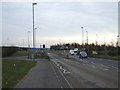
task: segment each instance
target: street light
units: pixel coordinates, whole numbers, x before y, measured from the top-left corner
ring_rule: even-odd
[[[36,32],[37,28],[34,28],[34,47],[36,47]]]
[[[96,34],[96,47],[98,44],[98,34]]]
[[[35,30],[34,25],[34,5],[37,5],[37,3],[32,3],[33,7],[33,48],[35,48],[35,43],[34,32],[34,28]]]
[[[29,35],[30,31],[28,31],[28,48],[30,48],[29,39]]]
[[[86,43],[88,46],[88,31],[86,31]]]
[[[81,27],[82,29],[82,45],[84,49],[84,31],[83,27]]]

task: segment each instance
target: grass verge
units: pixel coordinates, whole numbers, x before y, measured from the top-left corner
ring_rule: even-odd
[[[17,52],[11,55],[11,57],[16,57],[23,56],[27,56],[28,54],[28,52],[26,51],[17,51]]]
[[[91,57],[98,58],[106,59],[115,60],[119,60],[120,58],[120,56],[115,56],[103,55],[97,55],[99,56],[95,55],[97,56],[93,56]]]
[[[17,60],[2,60],[2,88],[11,88],[15,87],[18,82],[25,76],[32,67],[36,65],[36,61],[31,61]]]

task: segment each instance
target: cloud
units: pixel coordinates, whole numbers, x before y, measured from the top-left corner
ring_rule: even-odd
[[[103,2],[99,3],[95,2],[71,2],[55,3],[49,2],[51,3],[46,2],[46,3],[39,2],[35,7],[35,27],[37,28],[36,33],[37,40],[39,40],[38,42],[42,41],[43,44],[44,40],[45,40],[45,42],[53,41],[52,40],[57,42],[58,39],[66,39],[66,41],[80,41],[76,39],[80,37],[81,37],[81,27],[83,26],[85,31],[87,30],[89,34],[90,38],[91,37],[97,34],[112,33],[115,35],[117,34],[117,25],[118,27],[117,20],[117,3],[113,2],[106,2],[108,3]],[[20,43],[19,42],[18,40],[22,40],[23,39],[27,41],[27,31],[31,31],[31,41],[32,39],[32,4],[28,2],[29,3],[17,3],[13,2],[15,3],[3,3],[3,40],[6,41],[6,38],[11,38],[12,41],[13,39],[16,43]],[[48,39],[44,39],[47,37]],[[57,41],[56,39],[57,37]]]

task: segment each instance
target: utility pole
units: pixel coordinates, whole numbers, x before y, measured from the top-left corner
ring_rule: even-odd
[[[104,38],[104,47],[105,55],[107,55],[106,44],[105,39],[105,35]]]
[[[37,3],[32,3],[33,7],[33,48],[34,50],[35,46],[35,37],[34,34],[35,36],[34,29],[35,31],[34,24],[34,5],[37,5]],[[35,51],[33,50],[32,56],[33,61],[35,58]]]
[[[88,45],[88,31],[86,31],[86,42]]]
[[[36,49],[36,40],[37,42],[36,36],[37,28],[34,28],[34,46]]]
[[[34,5],[37,5],[37,3],[32,3],[33,7],[33,48],[35,48],[35,40],[34,33],[35,35],[34,31],[35,27],[34,29]]]
[[[40,44],[40,50],[41,48],[42,44],[41,46]]]
[[[84,49],[84,31],[83,27],[81,27],[82,29],[82,46]]]
[[[96,34],[96,47],[98,44],[98,34]]]
[[[88,52],[89,50],[88,39],[88,31],[86,31],[86,46]]]
[[[119,34],[117,37],[117,47],[119,47]]]
[[[28,31],[28,48],[30,48],[29,39],[29,35],[30,31]]]

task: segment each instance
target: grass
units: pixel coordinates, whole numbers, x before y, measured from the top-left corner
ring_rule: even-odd
[[[120,56],[115,56],[103,55],[94,55],[96,56],[91,56],[95,58],[100,58],[113,60],[119,60],[120,58]]]
[[[11,55],[11,57],[16,57],[23,56],[27,56],[28,54],[28,52],[26,51],[17,51],[17,52]]]
[[[17,60],[2,60],[2,87],[5,88],[11,88],[15,87],[18,82],[24,77],[33,66],[35,66],[36,62],[35,61],[31,61]]]

